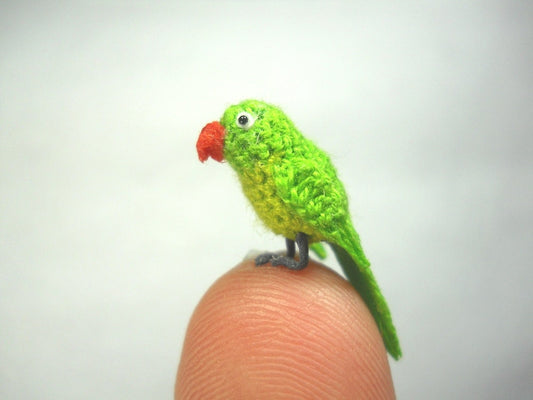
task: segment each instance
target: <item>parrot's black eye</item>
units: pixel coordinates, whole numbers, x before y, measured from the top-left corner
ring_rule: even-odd
[[[245,115],[240,115],[238,119],[239,124],[242,125],[246,125],[248,122],[248,117]]]
[[[252,127],[253,123],[254,124],[255,120],[253,116],[246,112],[242,112],[238,114],[236,121],[237,125],[241,128],[245,130],[247,130]]]

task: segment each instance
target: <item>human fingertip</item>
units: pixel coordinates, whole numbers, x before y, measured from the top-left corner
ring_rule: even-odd
[[[302,271],[290,271],[284,268],[266,266],[257,268],[252,260],[245,260],[216,281],[204,296],[191,317],[184,344],[175,387],[175,399],[235,399],[328,398],[337,399],[360,398],[394,398],[394,391],[387,358],[383,343],[373,319],[362,300],[349,283],[329,268],[314,262]]]

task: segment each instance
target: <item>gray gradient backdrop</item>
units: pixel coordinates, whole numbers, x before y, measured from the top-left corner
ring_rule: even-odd
[[[405,357],[391,366],[398,396],[403,399],[524,399],[533,396],[532,261],[532,14],[527,2],[504,1],[364,2],[136,2],[40,3],[4,2],[0,6],[0,399],[169,399],[188,319],[206,288],[252,249],[282,249],[283,240],[265,231],[246,202],[230,167],[216,162],[198,163],[194,141],[204,124],[219,118],[225,107],[244,98],[257,97],[281,105],[304,132],[332,155],[350,196],[353,218],[394,315]]]

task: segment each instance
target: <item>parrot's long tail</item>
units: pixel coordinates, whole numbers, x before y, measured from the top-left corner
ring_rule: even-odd
[[[357,234],[355,233],[354,242],[347,249],[337,244],[329,242],[332,249],[335,254],[337,259],[349,281],[352,285],[362,297],[374,318],[377,324],[387,350],[396,361],[401,357],[402,353],[397,335],[396,330],[393,324],[391,314],[385,299],[381,292],[370,268],[370,264],[366,259],[359,244]]]

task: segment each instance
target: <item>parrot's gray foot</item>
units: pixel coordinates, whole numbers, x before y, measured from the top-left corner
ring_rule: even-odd
[[[294,260],[295,250],[295,241],[286,238],[287,252],[287,256],[285,256],[275,253],[270,252],[259,255],[255,260],[256,266],[260,266],[269,263],[273,266],[284,266],[292,270],[299,270],[303,269],[308,265],[309,259],[309,254],[308,239],[306,234],[299,232],[296,236],[296,243],[298,247],[300,255],[299,261]]]

